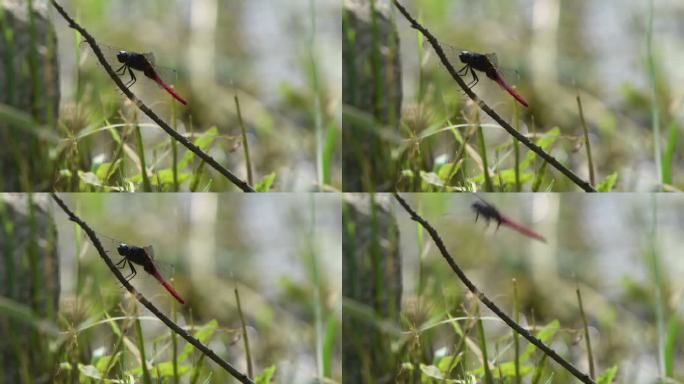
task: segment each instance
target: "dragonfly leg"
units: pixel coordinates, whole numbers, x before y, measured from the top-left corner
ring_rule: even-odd
[[[121,76],[122,75],[126,72],[125,71],[127,65],[125,64],[122,65],[122,66],[115,71],[115,73]]]
[[[469,67],[470,69],[469,65],[465,65],[464,67],[457,71],[457,75],[458,74],[461,76],[465,76],[467,74]]]
[[[130,268],[131,272],[131,273],[123,278],[127,281],[128,281],[135,277],[137,274],[137,273],[131,262],[129,262],[127,263]],[[125,258],[124,260],[126,260]]]
[[[137,272],[133,266],[133,263],[129,262],[129,266],[132,272],[131,276],[127,279],[127,281],[133,278],[137,275]]]
[[[132,70],[129,66],[124,67],[127,69],[130,76],[130,79],[125,85],[126,88],[130,88],[137,80]]]
[[[114,264],[120,269],[124,268],[125,266],[126,259],[124,258],[123,258],[118,262]]]
[[[474,74],[474,72],[470,66],[467,65],[457,72],[459,75],[460,76],[465,78],[468,74],[470,70],[470,73]],[[468,83],[467,86],[469,88],[471,87]]]
[[[479,81],[479,80],[474,70],[471,69],[470,73],[471,73],[473,80],[468,85],[469,88],[471,88],[475,86]]]

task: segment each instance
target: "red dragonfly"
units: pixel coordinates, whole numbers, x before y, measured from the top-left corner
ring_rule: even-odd
[[[546,239],[541,235],[503,215],[492,205],[483,200],[482,198],[476,195],[481,201],[476,201],[471,205],[476,214],[476,222],[481,214],[487,223],[493,220],[497,222],[497,229],[502,225],[510,228],[526,236],[537,240],[546,243]]]
[[[484,54],[460,49],[446,44],[440,44],[450,52],[449,56],[456,56],[465,66],[456,72],[462,77],[467,76],[469,72],[472,77],[471,82],[467,85],[469,88],[475,86],[479,81],[476,71],[482,72],[490,79],[496,82],[522,105],[528,108],[528,104],[522,96],[512,87],[505,81],[499,70],[497,56],[493,53]]]
[[[109,63],[114,67],[115,61],[122,64],[115,72],[120,76],[124,76],[128,72],[129,78],[124,87],[129,88],[138,81],[133,70],[140,71],[148,78],[154,81],[165,90],[179,102],[184,105],[187,105],[187,101],[183,98],[169,85],[162,79],[161,73],[171,73],[175,75],[175,71],[161,68],[156,66],[154,56],[151,52],[145,53],[140,53],[117,49],[106,45],[99,45],[100,49]],[[90,50],[88,43],[84,40],[81,44],[81,48]]]
[[[153,248],[150,246],[141,247],[130,245],[123,243],[119,243],[117,247],[117,251],[123,258],[118,262],[116,264],[119,269],[123,269],[128,265],[131,271],[129,275],[125,277],[127,281],[136,276],[137,272],[133,264],[143,267],[144,271],[151,275],[177,300],[182,304],[185,304],[185,302],[173,287],[160,273],[154,262],[154,257]]]
[[[130,274],[124,277],[128,282],[138,274],[133,264],[143,267],[143,270],[153,277],[177,300],[182,304],[186,304],[180,295],[162,275],[157,264],[154,260],[154,252],[152,246],[146,246],[142,247],[129,245],[119,240],[97,232],[98,237],[105,250],[108,254],[116,249],[117,253],[123,258],[115,264],[120,269],[124,269],[127,265],[130,270]]]
[[[177,100],[184,105],[187,105],[187,101],[175,92],[173,88],[166,84],[161,78],[155,69],[152,61],[149,60],[145,54],[125,51],[119,51],[116,56],[118,61],[123,64],[120,68],[116,70],[116,74],[123,75],[127,70],[130,76],[130,80],[126,85],[127,88],[133,85],[137,80],[133,71],[133,69],[140,71],[147,77],[153,80],[162,87]]]

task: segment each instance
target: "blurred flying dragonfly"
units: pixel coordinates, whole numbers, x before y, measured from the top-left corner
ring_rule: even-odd
[[[492,205],[479,196],[475,195],[479,200],[472,203],[472,208],[476,214],[476,222],[481,215],[488,225],[493,219],[497,224],[497,229],[502,225],[510,228],[526,236],[537,240],[546,243],[546,239],[541,235],[507,217],[499,212],[497,208]]]
[[[128,282],[137,275],[137,271],[134,265],[141,266],[143,270],[153,277],[181,304],[186,304],[180,295],[166,279],[160,273],[159,263],[154,260],[154,251],[152,246],[140,246],[130,245],[118,240],[102,234],[98,233],[98,236],[106,240],[100,243],[111,243],[111,246],[103,245],[106,251],[109,252],[114,248],[121,257],[123,258],[114,264],[120,269],[125,269],[127,266],[130,270],[130,273],[124,277]]]
[[[119,49],[105,45],[99,44],[98,45],[109,65],[114,68],[119,67],[114,72],[121,77],[128,75],[128,79],[125,85],[126,88],[129,88],[138,81],[134,71],[141,71],[146,77],[152,80],[165,90],[179,102],[184,105],[187,105],[187,101],[178,94],[166,81],[175,80],[178,74],[174,70],[157,66],[155,63],[154,55],[150,52],[146,53],[140,53]],[[87,42],[83,41],[81,44],[81,49],[88,52],[93,52]],[[167,79],[165,82],[163,77]]]
[[[476,85],[479,81],[476,71],[482,72],[490,79],[494,81],[504,89],[524,107],[528,107],[528,103],[513,87],[508,84],[502,75],[501,70],[498,66],[498,60],[496,54],[492,53],[485,54],[464,50],[444,44],[440,43],[445,49],[453,65],[456,58],[464,65],[457,73],[462,77],[466,77],[470,73],[472,80],[466,85],[470,88]]]

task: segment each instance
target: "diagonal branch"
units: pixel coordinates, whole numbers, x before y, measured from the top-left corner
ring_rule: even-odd
[[[68,207],[56,194],[52,193],[51,196],[67,215],[69,219],[79,225],[87,235],[101,257],[122,285],[144,306],[172,330],[185,339],[208,357],[218,364],[230,374],[242,383],[247,384],[255,384],[252,380],[244,374],[239,371],[194,337],[187,332],[165,315],[149,301],[128,282],[106,253],[95,232],[81,219],[72,211]]]
[[[55,0],[51,0],[52,4],[68,23],[70,27],[78,31],[89,44],[102,66],[118,87],[127,97],[137,105],[140,110],[156,123],[169,135],[175,140],[179,142],[212,167],[244,192],[254,192],[254,189],[247,183],[239,178],[230,171],[219,164],[216,160],[173,129],[158,116],[129,90],[115,73],[103,55],[95,39],[80,25],[72,18],[68,14]]]
[[[469,290],[486,306],[507,324],[511,328],[516,332],[525,338],[539,349],[546,355],[552,358],[570,373],[582,382],[590,384],[596,384],[587,374],[583,373],[577,368],[557,354],[554,350],[545,345],[542,341],[535,337],[507,315],[483,293],[479,290],[465,274],[452,257],[447,250],[441,238],[437,232],[428,222],[415,212],[399,194],[394,193],[395,198],[409,214],[412,220],[416,221],[427,231],[442,255],[454,272]]]
[[[586,192],[596,192],[593,186],[588,182],[582,179],[572,171],[562,164],[552,156],[515,129],[501,117],[472,91],[464,82],[450,63],[437,39],[422,25],[412,17],[408,11],[400,4],[398,0],[393,0],[394,4],[409,22],[413,28],[421,32],[429,42],[435,51],[440,60],[449,73],[467,95],[485,112],[517,140],[522,143],[558,170]]]

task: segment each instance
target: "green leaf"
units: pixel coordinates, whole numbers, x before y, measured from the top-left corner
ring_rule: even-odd
[[[193,335],[196,338],[201,342],[205,344],[208,339],[212,336],[216,329],[217,329],[218,325],[216,320],[213,320],[197,329]],[[193,345],[188,343],[184,347],[178,357],[178,360],[181,361],[185,360],[195,348]]]
[[[337,144],[339,141],[338,133],[339,129],[337,129],[335,121],[331,120],[327,129],[327,133],[325,141],[325,145],[323,149],[323,173],[324,177],[322,182],[325,184],[331,184],[331,170],[333,158],[336,150],[339,146]]]
[[[556,333],[559,329],[560,325],[558,320],[554,320],[548,324],[537,332],[536,337],[542,342],[546,344]],[[524,362],[528,360],[537,347],[533,344],[529,344],[521,356],[520,361]]]
[[[117,163],[116,161],[112,167],[112,162],[106,162],[101,164],[96,168],[94,173],[100,180],[104,180],[112,168],[116,169],[116,166],[117,168],[119,164],[118,160]]]
[[[218,135],[218,131],[217,127],[213,127],[199,135],[195,140],[194,144],[198,147],[204,152],[206,152],[207,148],[212,144]],[[188,150],[184,154],[178,164],[178,169],[183,169],[187,167],[195,154]]]
[[[666,336],[664,348],[665,376],[668,377],[673,377],[674,371],[674,364],[676,352],[678,344],[679,322],[678,316],[671,316]]]
[[[94,366],[95,366],[98,371],[99,372],[104,373],[106,372],[104,372],[107,367],[113,367],[118,361],[121,354],[122,353],[118,352],[117,353],[112,356],[113,355],[105,355],[98,359]]]
[[[88,185],[96,186],[98,187],[102,186],[102,183],[100,179],[95,173],[79,171],[79,177],[82,182]]]
[[[507,169],[502,171],[497,175],[497,179],[500,177],[503,183],[513,185],[515,184],[515,169]],[[520,181],[522,185],[533,180],[534,176],[534,173],[528,172],[520,172]]]
[[[547,152],[556,142],[560,136],[560,130],[557,126],[542,135],[537,141],[536,144],[540,147]],[[536,157],[536,153],[532,151],[528,151],[524,159],[520,164],[520,170],[528,169]]]
[[[453,367],[456,367],[461,360],[464,353],[459,353],[456,355],[451,355],[445,356],[439,360],[437,366],[441,372],[450,373],[446,371]]]
[[[432,172],[427,172],[421,171],[420,173],[421,179],[429,185],[440,187],[442,187],[444,184],[443,180],[436,174]]]
[[[598,184],[597,189],[598,192],[611,192],[616,182],[618,177],[618,173],[616,172],[606,177],[602,182]]]
[[[515,369],[515,365],[513,361],[507,362],[497,365],[496,370],[501,372],[504,377],[515,377],[516,374]],[[520,365],[520,375],[525,376],[532,373],[534,369],[534,367],[530,365]]]
[[[618,368],[617,366],[613,366],[602,373],[596,380],[597,384],[608,384],[612,383],[614,378],[617,373]]]
[[[155,378],[166,377],[170,377],[174,376],[173,361],[165,361],[154,366],[154,368],[150,371]],[[179,376],[182,376],[188,373],[193,369],[193,365],[189,364],[185,364],[183,365],[178,365],[177,371]]]
[[[270,366],[262,371],[255,379],[255,383],[258,384],[270,384],[271,381],[274,375],[276,370],[276,366]]]
[[[79,364],[78,367],[81,374],[88,378],[99,380],[103,377],[102,376],[95,366],[91,365],[87,365]]]
[[[157,185],[157,175],[163,185],[173,185],[173,173],[172,169],[163,169],[158,172],[152,180],[152,184]],[[183,184],[183,183],[191,178],[191,173],[185,172],[178,172],[178,181],[179,185]]]
[[[276,173],[274,172],[263,177],[261,181],[260,181],[256,184],[255,189],[258,192],[269,192],[273,184],[276,177]]]
[[[433,365],[429,365],[421,364],[420,367],[422,374],[428,377],[433,379],[444,380],[444,376],[440,369],[437,367]]]

